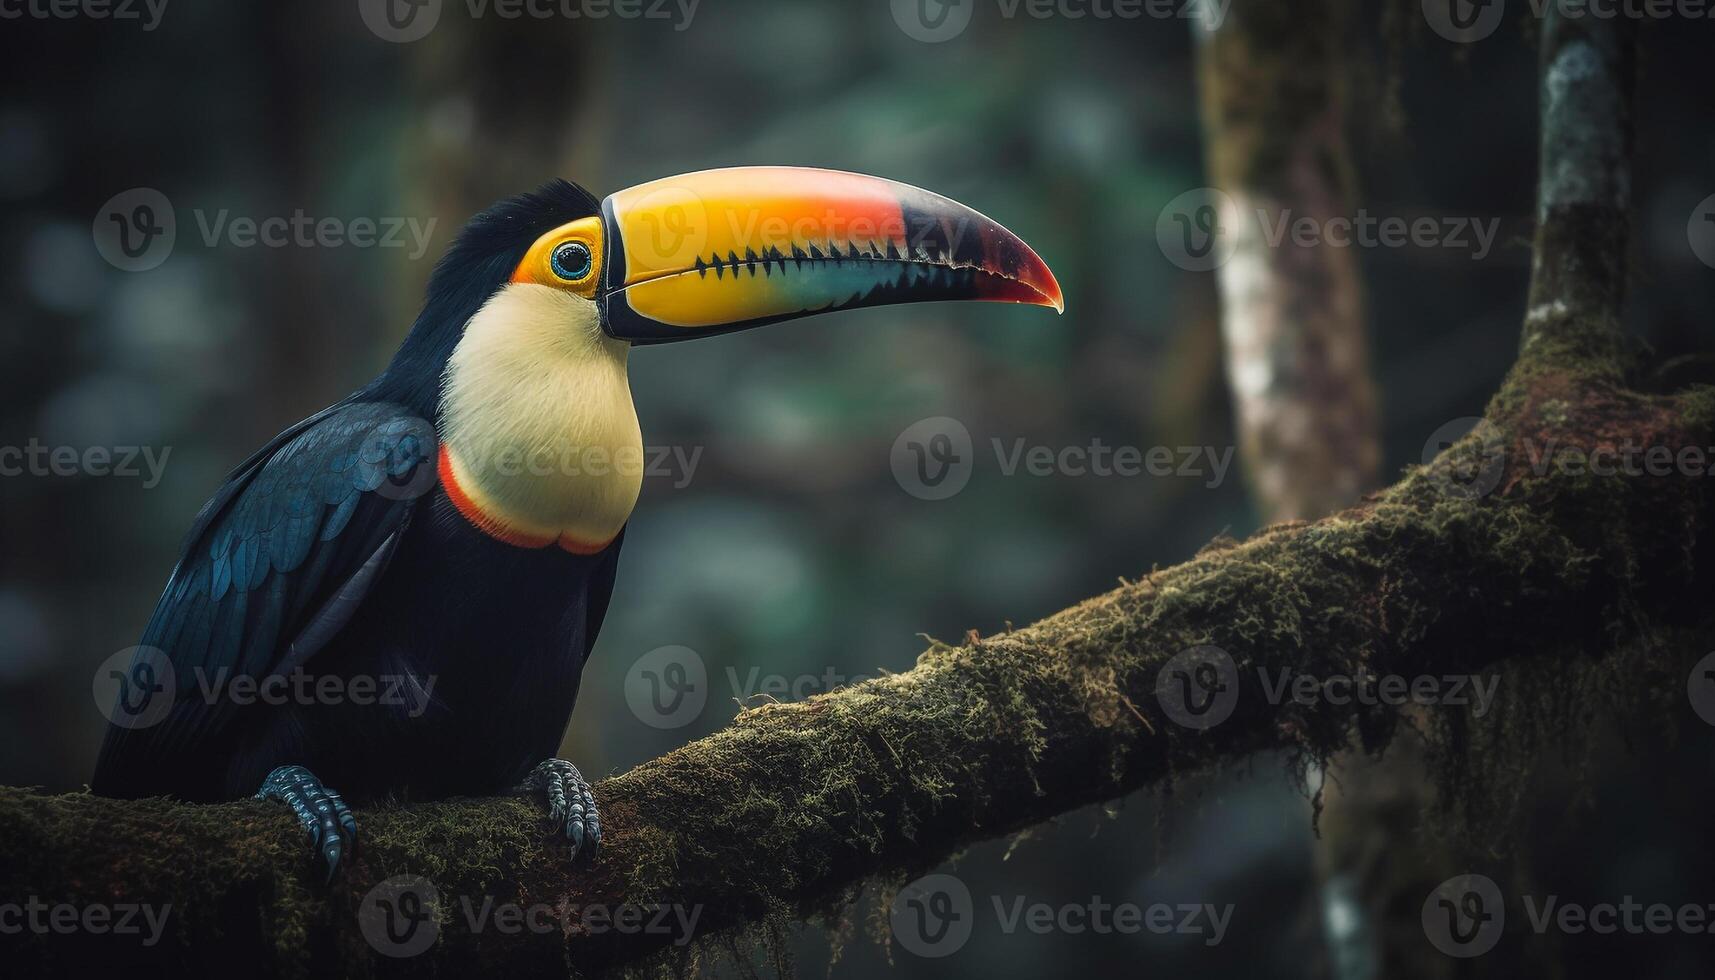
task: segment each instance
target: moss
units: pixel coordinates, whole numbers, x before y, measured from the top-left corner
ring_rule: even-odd
[[[431,962],[446,973],[622,968],[648,976],[724,963],[742,970],[787,968],[791,922],[817,918],[850,933],[851,905],[867,882],[877,896],[969,844],[1149,785],[1169,793],[1184,774],[1278,749],[1301,780],[1358,741],[1383,752],[1403,722],[1424,728],[1449,826],[1503,826],[1545,745],[1575,746],[1593,717],[1645,717],[1639,706],[1683,681],[1680,646],[1647,639],[1706,636],[1707,480],[1608,478],[1532,466],[1526,440],[1560,439],[1582,447],[1636,440],[1707,447],[1715,420],[1715,388],[1648,398],[1554,360],[1521,364],[1501,396],[1494,430],[1476,433],[1359,507],[1320,522],[1272,526],[1244,543],[1219,540],[1182,565],[1152,572],[1031,626],[956,646],[931,641],[914,669],[794,703],[744,709],[728,728],[597,786],[607,819],[603,857],[591,870],[571,869],[534,804],[520,800],[470,800],[377,808],[360,814],[359,851],[348,873],[329,890],[318,883],[291,817],[260,803],[199,807],[0,790],[0,864],[5,892],[94,900],[140,895],[184,908],[169,939],[184,963],[211,941],[268,950],[269,971],[284,976],[382,971],[356,929],[355,909],[370,884],[396,874],[424,874],[448,897],[477,896],[566,908],[627,902],[697,906],[705,931],[682,948],[568,927],[564,936],[473,935],[459,916],[447,914]],[[1256,671],[1331,675],[1484,673],[1504,668],[1504,697],[1490,716],[1438,710],[1426,720],[1359,705],[1267,703]],[[1201,732],[1173,724],[1156,696],[1161,669],[1176,653],[1203,643],[1221,646],[1239,667],[1240,696],[1230,720]],[[1450,493],[1449,473],[1481,471],[1499,458],[1491,493]]]
[[[75,904],[144,902],[168,909],[163,943],[149,955],[165,960],[190,960],[197,945],[256,941],[271,947],[283,974],[303,972],[312,931],[326,915],[311,887],[288,869],[301,852],[290,850],[292,817],[248,802],[191,808],[163,800],[143,800],[121,805],[82,793],[47,797],[24,789],[0,788],[0,866],[5,868],[0,893]],[[34,937],[35,950],[46,963],[69,967],[90,953],[63,937]]]

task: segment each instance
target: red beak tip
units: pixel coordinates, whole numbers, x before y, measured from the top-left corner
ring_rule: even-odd
[[[1056,279],[1048,272],[1046,283],[1040,284],[1031,284],[1041,297],[1039,305],[1050,306],[1060,315],[1064,315],[1065,307],[1063,293]]]
[[[1063,315],[1065,307],[1063,292],[1056,277],[1046,263],[1032,253],[1035,260],[1034,274],[1025,276],[1025,281],[1040,297],[1038,305],[1049,306],[1055,309],[1057,314]]]

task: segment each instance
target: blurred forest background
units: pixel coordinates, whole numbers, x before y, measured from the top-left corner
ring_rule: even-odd
[[[850,677],[910,667],[928,635],[948,639],[1028,622],[1264,521],[1236,464],[1219,486],[1199,477],[1006,476],[991,444],[1232,447],[1238,438],[1221,345],[1217,279],[1172,263],[1155,240],[1163,206],[1207,178],[1193,26],[1181,19],[1006,18],[981,0],[968,30],[944,44],[914,40],[883,2],[704,2],[689,21],[478,17],[450,2],[427,38],[394,44],[368,29],[355,4],[173,2],[154,31],[115,21],[24,19],[0,21],[0,445],[145,446],[171,451],[160,478],[0,477],[0,783],[71,791],[87,781],[104,723],[90,693],[95,666],[137,640],[192,516],[230,468],[283,427],[341,397],[377,373],[411,322],[432,264],[468,215],[495,199],[563,175],[601,195],[658,176],[732,164],[805,164],[873,173],[929,187],[993,215],[1037,248],[1062,280],[1067,314],[979,305],[884,309],[634,353],[631,378],[647,444],[702,451],[694,472],[648,478],[628,535],[614,600],[563,753],[593,776],[619,771],[721,727],[735,711],[733,676]],[[1428,30],[1415,3],[1364,7],[1344,55],[1355,204],[1378,216],[1499,218],[1501,237],[1481,260],[1457,249],[1356,249],[1379,415],[1381,481],[1419,461],[1426,439],[1451,420],[1479,414],[1514,355],[1525,297],[1536,164],[1535,53],[1522,15],[1479,44],[1452,44]],[[974,849],[952,866],[985,910],[991,895],[1045,902],[1236,903],[1228,939],[1213,949],[1187,936],[1005,935],[981,913],[973,942],[944,961],[853,942],[833,975],[981,976],[1166,974],[1365,977],[1365,954],[1341,946],[1348,922],[1319,868],[1309,801],[1273,758],[1060,822],[1012,851],[1004,841]],[[1715,106],[1708,23],[1672,23],[1645,31],[1632,330],[1662,357],[1715,348],[1715,272],[1687,244],[1687,220],[1715,186]],[[1708,869],[1709,738],[1683,742],[1667,780],[1621,763],[1574,827],[1566,798],[1543,798],[1543,821],[1569,834],[1575,872],[1593,894],[1677,895],[1691,867]],[[428,249],[206,245],[195,213],[434,221]],[[889,457],[902,430],[933,415],[958,418],[976,439],[977,463],[966,490],[948,500],[918,500],[896,482]],[[102,260],[91,235],[104,201],[138,186],[160,190],[177,210],[177,245],[157,269],[128,273]],[[625,678],[640,656],[670,644],[695,649],[709,670],[707,706],[685,727],[645,725],[627,704]],[[1710,955],[1705,943],[1624,948],[1640,976],[1705,976]],[[813,929],[801,941],[806,973],[822,970],[829,944]]]

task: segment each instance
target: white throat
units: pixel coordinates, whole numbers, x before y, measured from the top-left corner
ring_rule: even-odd
[[[494,536],[537,547],[556,542],[573,549],[604,545],[620,531],[639,497],[643,464],[642,440],[625,370],[629,345],[603,333],[594,302],[549,286],[515,283],[503,287],[474,315],[448,362],[441,387],[442,440],[466,516]]]

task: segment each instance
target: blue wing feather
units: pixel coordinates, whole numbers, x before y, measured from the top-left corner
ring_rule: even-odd
[[[146,729],[110,726],[92,784],[97,793],[126,796],[160,791],[174,782],[169,772],[193,764],[178,753],[210,751],[233,714],[230,703],[207,704],[198,683],[225,669],[230,676],[264,677],[293,666],[322,647],[357,608],[408,521],[419,497],[376,492],[385,480],[407,477],[422,465],[432,466],[433,440],[426,424],[402,407],[388,403],[352,402],[339,404],[291,428],[239,467],[199,514],[140,645],[163,651],[175,670],[176,697],[164,720]],[[307,628],[315,642],[292,648]],[[324,608],[331,605],[344,619],[330,618]]]

